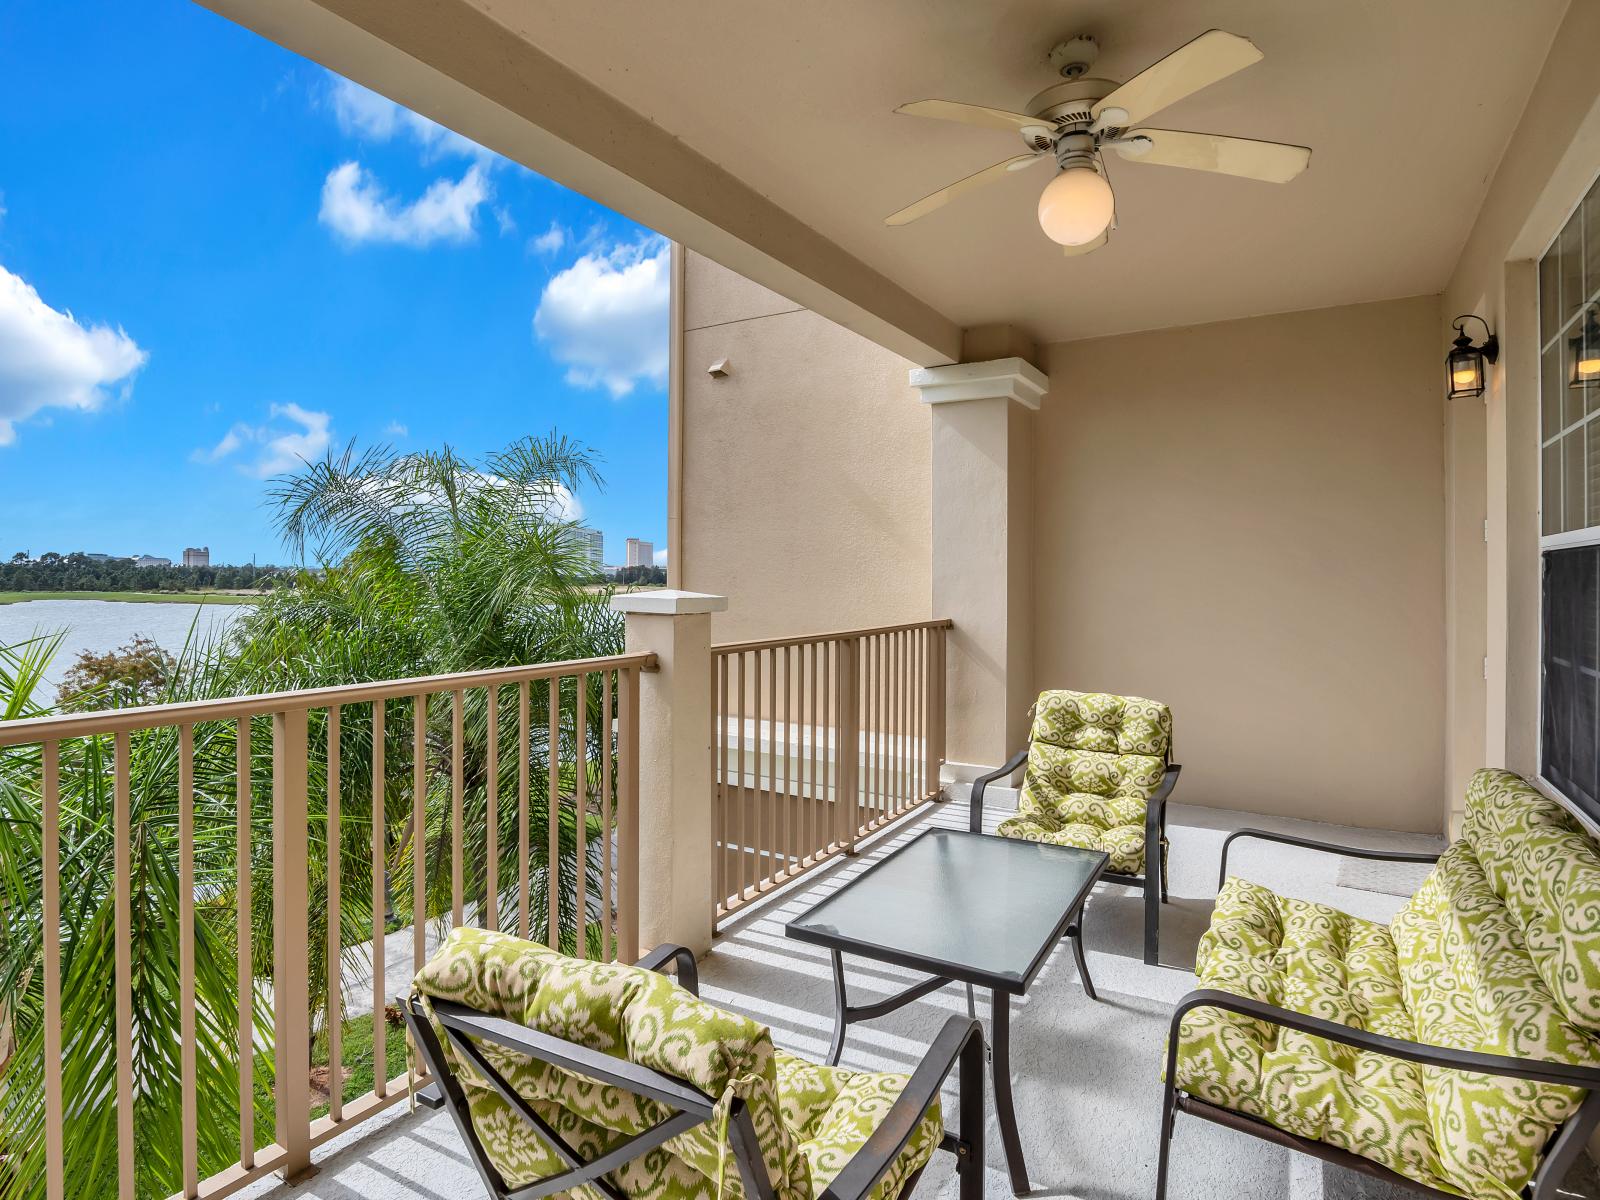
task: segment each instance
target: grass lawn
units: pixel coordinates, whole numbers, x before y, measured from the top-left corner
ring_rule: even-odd
[[[239,604],[255,603],[260,597],[216,592],[156,593],[101,591],[75,591],[47,592],[43,591],[11,592],[0,591],[0,605],[36,600],[96,600],[140,603]]]
[[[343,1072],[343,1099],[347,1103],[371,1092],[374,1086],[373,1055],[373,1022],[370,1014],[346,1020],[342,1026],[341,1056]],[[275,1100],[270,1082],[273,1068],[270,1055],[258,1053],[255,1062],[254,1078],[256,1145],[259,1150],[273,1143],[275,1136]],[[328,1114],[327,1086],[330,1080],[327,1037],[324,1031],[315,1037],[311,1054],[313,1091],[310,1115],[313,1120]],[[386,1077],[392,1079],[405,1073],[407,1064],[405,1025],[385,1022]]]
[[[347,1102],[370,1092],[374,1085],[373,1056],[373,1023],[370,1014],[343,1022],[341,1037],[341,1056],[343,1071],[343,1097]],[[404,1073],[406,1068],[406,1036],[404,1023],[390,1024],[385,1020],[386,1076],[391,1079]],[[327,1067],[327,1040],[325,1032],[316,1038],[312,1055],[313,1069]],[[313,1099],[312,1118],[327,1114],[328,1104]]]

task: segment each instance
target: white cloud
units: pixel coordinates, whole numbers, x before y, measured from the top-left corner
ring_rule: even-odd
[[[665,548],[654,553],[653,558],[654,565],[665,568],[668,563],[668,552]]]
[[[465,137],[350,80],[334,75],[330,91],[330,101],[338,124],[345,134],[371,141],[386,142],[401,134],[414,138],[422,150],[424,162],[450,155],[487,158],[490,152]]]
[[[552,277],[543,292],[532,324],[537,338],[548,345],[553,358],[567,366],[566,381],[581,388],[605,387],[615,399],[628,394],[641,380],[661,386],[665,381],[668,365],[669,246],[663,239],[651,238],[640,242],[585,254],[576,263]]]
[[[545,481],[549,490],[548,496],[532,502],[531,506],[536,511],[553,519],[568,522],[580,522],[585,512],[583,505],[565,485],[555,481]],[[488,472],[469,470],[461,473],[457,478],[462,493],[470,493],[477,489],[492,493],[499,492],[511,486],[503,476]],[[416,504],[444,504],[446,499],[443,493],[427,489],[419,489],[411,494]]]
[[[249,440],[255,440],[258,432],[251,427],[241,424],[236,424],[228,430],[220,440],[211,448],[198,448],[190,453],[191,461],[206,463],[215,463],[231,455]]]
[[[384,242],[422,247],[440,241],[463,243],[475,237],[474,221],[478,208],[489,198],[490,190],[482,165],[473,164],[458,182],[443,178],[432,183],[421,197],[404,205],[386,193],[377,179],[352,160],[330,171],[323,186],[319,220],[349,243]]]
[[[51,407],[94,411],[104,402],[110,385],[127,382],[149,357],[121,328],[82,324],[69,312],[50,307],[24,279],[0,266],[0,447],[15,441],[15,423]]]
[[[585,514],[584,505],[564,485],[557,483],[554,486],[554,495],[548,510],[552,516],[559,520],[567,522],[581,522]]]
[[[502,206],[496,206],[493,210],[501,235],[508,237],[516,233],[517,225],[514,217],[509,208]]]
[[[554,254],[559,252],[567,242],[570,236],[567,230],[557,222],[552,222],[548,230],[544,233],[530,239],[528,248],[541,254]]]
[[[301,426],[300,430],[275,433],[268,431],[263,453],[252,469],[252,473],[263,478],[299,468],[304,462],[320,458],[330,443],[330,413],[309,411],[292,402],[281,405],[273,404],[270,411],[273,418],[284,418]]]
[[[279,423],[259,426],[238,423],[231,427],[213,447],[194,450],[190,456],[192,461],[213,464],[226,460],[245,447],[258,448],[249,461],[239,463],[240,470],[259,479],[297,470],[306,462],[321,458],[331,442],[331,416],[327,412],[308,410],[293,402],[270,405],[270,419]]]
[[[384,427],[384,435],[392,437],[406,437],[409,433],[408,427],[404,424],[398,421],[391,421]]]

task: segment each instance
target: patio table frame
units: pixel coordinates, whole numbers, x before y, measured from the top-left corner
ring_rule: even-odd
[[[848,1025],[882,1017],[955,981],[967,985],[970,1006],[973,987],[987,988],[991,1001],[990,1065],[999,1127],[1013,1193],[1020,1196],[1031,1190],[1015,1114],[1010,1071],[1010,1000],[1013,995],[1025,995],[1061,940],[1069,939],[1086,995],[1098,1001],[1082,947],[1081,920],[1085,901],[1104,873],[1109,859],[1103,852],[1040,844],[962,830],[935,828],[922,832],[785,926],[786,936],[829,949],[835,992],[834,1024],[828,1061],[831,1066],[839,1061]],[[1016,847],[1014,854],[1051,855],[1095,860],[1026,965],[1017,974],[987,970],[959,957],[940,957],[877,940],[852,936],[847,930],[828,930],[807,926],[805,922],[836,900],[858,889],[872,889],[898,859],[930,837],[982,840],[997,846]],[[862,1005],[850,1005],[842,960],[846,953],[930,975],[884,1000]]]

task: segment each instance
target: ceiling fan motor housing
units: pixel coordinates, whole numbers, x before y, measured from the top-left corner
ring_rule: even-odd
[[[1113,92],[1118,85],[1112,81],[1096,78],[1080,78],[1052,86],[1034,96],[1027,105],[1026,112],[1057,124],[1090,123],[1093,119],[1091,111],[1095,104]]]

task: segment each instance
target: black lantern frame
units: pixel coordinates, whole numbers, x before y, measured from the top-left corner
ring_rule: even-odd
[[[1454,319],[1453,326],[1458,334],[1447,357],[1447,375],[1448,395],[1450,399],[1481,396],[1486,388],[1486,365],[1497,362],[1499,349],[1498,338],[1484,319],[1473,314],[1464,314]],[[1464,330],[1464,322],[1475,320],[1484,326],[1486,340],[1476,346]]]
[[[1591,305],[1581,322],[1575,335],[1568,340],[1570,365],[1569,372],[1569,389],[1583,390],[1600,385],[1600,305]]]

